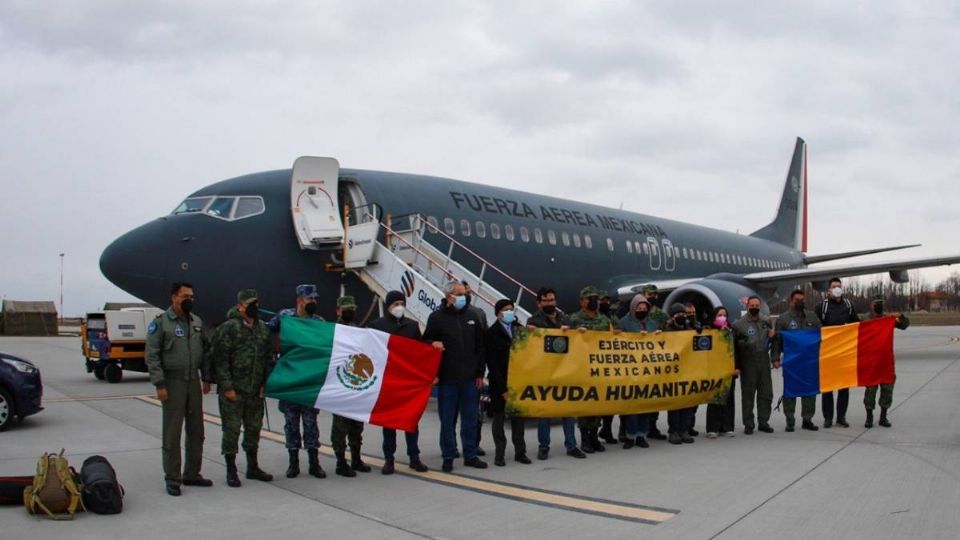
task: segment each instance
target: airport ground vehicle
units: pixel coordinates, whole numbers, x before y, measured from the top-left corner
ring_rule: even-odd
[[[86,362],[86,369],[88,373],[92,372],[99,379],[114,383],[120,382],[124,370],[142,372],[146,372],[145,355],[146,330],[150,322],[162,310],[152,308],[124,308],[120,310],[97,311],[88,313],[81,327],[82,349]]]
[[[30,361],[19,357],[0,352],[0,432],[11,425],[15,419],[23,420],[23,418],[41,411],[42,389],[40,370]]]

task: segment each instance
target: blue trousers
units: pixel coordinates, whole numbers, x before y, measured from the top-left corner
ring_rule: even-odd
[[[570,417],[562,418],[562,427],[564,435],[564,445],[567,450],[571,450],[577,447],[576,436],[576,423],[575,418]],[[542,419],[538,421],[538,440],[539,448],[549,449],[551,436],[551,428],[549,419]]]
[[[628,437],[635,438],[638,436],[646,437],[650,429],[651,421],[655,420],[656,413],[644,413],[646,414],[626,415],[626,433]]]
[[[479,403],[479,392],[473,379],[467,381],[438,384],[438,410],[441,424],[440,435],[440,444],[443,460],[454,459],[457,451],[455,425],[459,413],[460,435],[464,459],[468,460],[477,456],[477,431]]]
[[[385,459],[393,459],[397,448],[397,434],[395,429],[383,428],[383,451]],[[415,432],[404,432],[407,449],[407,454],[411,459],[419,456],[420,452],[418,445],[419,434],[416,430]]]
[[[320,447],[319,438],[319,432],[317,423],[318,409],[283,400],[279,400],[279,409],[284,415],[285,448],[290,449],[298,449],[302,447],[308,449],[316,449]],[[302,438],[300,428],[301,420],[303,425],[303,434]]]

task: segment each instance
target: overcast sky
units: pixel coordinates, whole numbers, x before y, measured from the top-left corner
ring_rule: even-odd
[[[815,254],[918,242],[924,247],[880,258],[959,253],[960,135],[960,5],[956,2],[498,2],[231,1],[7,0],[0,2],[0,261],[0,296],[10,299],[58,299],[60,253],[65,252],[65,312],[72,316],[128,296],[101,277],[99,253],[115,237],[174,208],[187,194],[209,183],[246,173],[290,167],[299,155],[333,155],[345,167],[430,174],[542,193],[748,233],[768,223],[775,210],[797,135],[809,142],[810,252]],[[947,276],[947,269],[923,273],[932,282]]]

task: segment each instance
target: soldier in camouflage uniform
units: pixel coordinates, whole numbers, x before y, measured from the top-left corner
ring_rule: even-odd
[[[894,383],[879,384],[880,394],[879,404],[882,411],[878,422],[881,427],[892,427],[887,417],[888,410],[892,404],[892,396]],[[865,428],[873,428],[873,411],[876,404],[877,386],[871,386],[865,388],[864,401],[867,417],[865,423]],[[884,316],[884,296],[879,294],[874,296],[873,300],[870,305],[871,310],[863,319],[867,320]],[[911,324],[905,314],[898,314],[896,319],[895,328],[904,330]]]
[[[364,424],[359,421],[337,415],[333,415],[331,438],[333,448],[337,459],[335,474],[347,477],[356,477],[356,471],[365,472],[371,472],[371,467],[362,461],[361,453],[362,435]],[[337,323],[346,325],[355,326],[356,308],[356,303],[353,296],[342,296],[337,301]],[[351,455],[351,463],[346,462],[345,454],[348,438]]]
[[[308,474],[318,478],[325,478],[326,474],[319,463],[319,432],[317,421],[319,410],[313,407],[280,399],[278,408],[284,416],[285,445],[289,455],[289,462],[286,477],[293,478],[299,475],[300,471],[298,452],[301,446],[307,450],[308,458]],[[318,293],[314,284],[302,284],[296,287],[296,307],[282,310],[266,324],[275,335],[275,339],[279,340],[281,319],[285,317],[298,317],[324,321],[322,317],[316,314]],[[303,434],[301,438],[301,421],[303,428]]]
[[[599,299],[604,293],[599,289],[593,286],[586,286],[580,292],[580,310],[570,316],[570,326],[584,332],[588,330],[601,331],[611,331],[620,332],[620,325],[618,320],[599,313]],[[599,439],[599,430],[601,422],[601,416],[578,417],[578,426],[581,432],[581,447],[584,452],[589,453],[606,451]]]
[[[241,428],[243,428],[243,446],[247,460],[246,478],[270,482],[274,477],[259,468],[257,458],[258,446],[264,411],[264,386],[273,358],[272,340],[266,325],[258,319],[258,304],[256,290],[246,289],[239,292],[237,305],[228,312],[228,319],[216,330],[211,347],[212,368],[218,388],[222,427],[222,452],[227,462],[227,485],[238,488],[241,484],[237,473],[236,458]]]
[[[772,386],[769,341],[772,334],[772,327],[767,318],[761,316],[761,299],[752,295],[747,302],[748,314],[738,319],[732,326],[735,343],[735,355],[736,367],[740,370],[742,405],[742,417],[745,428],[744,433],[748,435],[753,434],[755,429],[754,403],[756,399],[758,430],[769,434],[774,431],[769,422],[772,405]]]
[[[775,368],[779,367],[783,350],[782,332],[810,328],[821,328],[820,321],[811,310],[805,309],[805,296],[803,290],[797,289],[790,294],[790,309],[779,316],[775,324],[775,334],[772,341],[772,352],[771,356]],[[818,427],[813,422],[816,405],[816,396],[801,396],[801,406],[802,430],[818,431]],[[783,408],[786,419],[786,432],[795,432],[795,421],[796,397],[783,397]]]
[[[192,286],[186,283],[174,283],[171,289],[171,306],[165,312],[158,314],[147,328],[145,359],[151,382],[156,388],[156,395],[162,406],[162,455],[167,493],[174,497],[181,494],[180,485],[209,487],[213,482],[200,475],[204,435],[201,393],[209,393],[209,364],[205,353],[206,343],[200,318],[191,313],[194,295]],[[181,435],[186,426],[186,465],[181,475]]]
[[[651,283],[643,286],[641,291],[649,303],[650,307],[650,311],[648,316],[649,320],[653,322],[657,330],[662,331],[666,329],[669,318],[665,311],[658,307],[659,293],[657,285]],[[649,418],[649,429],[648,438],[656,440],[666,440],[667,436],[661,432],[657,426],[659,412],[653,412]]]

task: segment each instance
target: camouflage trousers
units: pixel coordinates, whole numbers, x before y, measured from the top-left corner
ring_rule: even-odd
[[[815,413],[816,403],[816,396],[808,396],[806,397],[801,397],[801,417],[803,421],[812,421]],[[795,425],[796,397],[783,397],[782,401],[784,414],[786,418],[787,425],[791,426]]]
[[[333,415],[331,435],[331,441],[333,450],[337,453],[346,452],[347,441],[349,438],[349,446],[352,452],[359,453],[362,442],[362,432],[364,427],[364,423],[337,415]]]
[[[285,445],[286,449],[316,449],[320,447],[319,438],[319,431],[317,423],[317,418],[319,411],[315,408],[283,400],[279,400],[279,410],[283,413],[285,421],[284,425]],[[304,429],[301,438],[301,421]]]
[[[887,383],[879,385],[880,392],[879,405],[882,409],[887,409],[891,407],[892,403],[892,398],[894,383]],[[875,408],[876,402],[877,386],[872,386],[870,387],[866,387],[864,395],[864,404],[866,409],[871,410]]]
[[[238,451],[238,443],[242,425],[243,431],[243,449],[248,452],[255,452],[258,447],[264,412],[264,400],[257,395],[244,394],[237,392],[237,401],[228,401],[221,392],[219,399],[219,403],[222,425],[222,439],[221,450],[223,455],[236,455]]]

